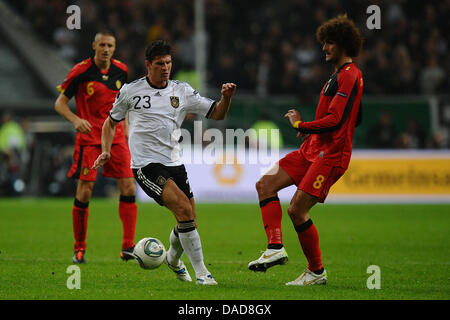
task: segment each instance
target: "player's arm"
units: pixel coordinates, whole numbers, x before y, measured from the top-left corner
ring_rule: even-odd
[[[289,112],[285,117],[288,117],[293,127],[303,134],[318,134],[338,130],[345,121],[350,113],[351,112],[358,89],[358,79],[350,74],[344,73],[338,80],[338,89],[329,106],[327,115],[326,116],[316,120],[308,122],[303,122],[300,118]]]
[[[110,153],[112,144],[114,138],[116,127],[119,122],[114,121],[109,117],[107,117],[103,125],[102,130],[101,142],[102,146],[102,152],[95,161],[91,169],[97,169],[105,164],[111,157]]]
[[[229,110],[231,103],[231,99],[236,90],[236,84],[232,83],[226,83],[222,85],[221,94],[221,99],[215,106],[209,117],[210,119],[219,120],[224,120]]]
[[[92,126],[87,119],[82,119],[75,114],[71,111],[68,105],[69,100],[77,93],[80,82],[81,76],[87,69],[89,67],[89,63],[81,62],[73,67],[63,82],[57,88],[60,93],[56,101],[54,106],[57,113],[61,115],[63,118],[72,123],[76,131],[83,133],[88,133],[92,130]]]
[[[127,112],[125,120],[123,122],[123,126],[125,138],[128,142],[129,132],[129,122],[128,117],[129,119],[129,113]]]
[[[78,116],[71,111],[68,105],[68,101],[70,100],[64,93],[60,93],[56,101],[54,106],[57,113],[59,114],[65,119],[72,123],[76,131],[83,133],[90,133],[92,126],[87,120],[79,118]]]

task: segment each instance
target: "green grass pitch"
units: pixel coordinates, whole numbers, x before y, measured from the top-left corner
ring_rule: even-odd
[[[66,283],[69,275],[66,271],[72,263],[73,238],[71,216],[72,199],[0,199],[0,299],[138,299],[161,300],[244,300],[355,299],[359,300],[402,299],[408,300],[427,299],[448,300],[450,295],[450,205],[318,205],[312,209],[311,216],[319,232],[324,265],[328,272],[329,282],[326,286],[300,287],[289,287],[284,284],[294,279],[302,272],[306,265],[296,234],[287,215],[287,206],[283,205],[283,236],[289,259],[288,265],[273,267],[265,273],[253,273],[247,269],[248,262],[259,257],[267,244],[258,204],[197,204],[197,211],[199,228],[206,264],[218,282],[218,286],[202,287],[192,283],[183,283],[177,280],[172,272],[164,265],[154,270],[142,270],[135,261],[124,263],[119,258],[122,231],[116,200],[94,199],[90,202],[90,211],[87,244],[86,265],[81,265],[81,289],[68,290]],[[135,241],[148,236],[158,237],[168,248],[168,235],[176,221],[168,210],[153,203],[138,203],[138,218]],[[370,275],[366,269],[373,264],[380,268],[381,289],[368,290],[366,283]],[[194,275],[187,258],[182,256],[190,271]]]

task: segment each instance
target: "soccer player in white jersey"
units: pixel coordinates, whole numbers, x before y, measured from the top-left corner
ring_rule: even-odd
[[[229,109],[232,97],[236,90],[235,83],[226,83],[222,85],[221,98],[218,102],[202,96],[187,83],[178,81],[169,80],[172,66],[171,45],[162,40],[155,40],[146,49],[146,59],[145,61],[148,75],[123,86],[118,95],[109,116],[104,123],[102,131],[102,151],[92,167],[97,168],[109,161],[111,145],[117,124],[124,120],[127,112],[129,117],[129,144],[131,155],[131,166],[136,180],[143,190],[159,204],[168,208],[175,216],[177,224],[170,234],[170,247],[167,253],[166,263],[181,281],[192,281],[187,269],[179,257],[185,252],[195,271],[197,283],[203,285],[216,285],[217,283],[204,264],[200,237],[197,229],[195,203],[184,166],[181,160],[179,142],[174,133],[178,131],[187,113],[196,113],[215,120],[224,120]]]

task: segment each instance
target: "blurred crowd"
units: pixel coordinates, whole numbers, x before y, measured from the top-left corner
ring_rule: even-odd
[[[364,74],[365,93],[381,95],[448,94],[450,90],[449,23],[450,0],[394,0],[390,1],[372,0],[284,0],[280,2],[264,0],[205,0],[205,27],[207,35],[207,86],[216,89],[221,83],[233,81],[239,85],[239,94],[246,93],[263,97],[270,94],[296,95],[300,103],[310,103],[316,100],[318,92],[332,71],[330,66],[325,64],[321,46],[315,39],[315,30],[321,23],[338,14],[345,13],[359,26],[364,38],[364,49],[356,62]],[[15,11],[23,17],[41,40],[45,41],[73,64],[93,55],[91,44],[97,30],[110,30],[116,35],[117,45],[115,57],[129,65],[129,81],[146,74],[144,62],[145,45],[155,39],[168,39],[174,47],[173,75],[188,75],[195,67],[194,0],[32,0],[6,0]],[[58,194],[68,188],[66,175],[71,163],[71,152],[65,142],[38,143],[29,129],[30,121],[27,117],[19,118],[5,111],[0,126],[0,194],[12,195],[22,193],[31,178],[30,172],[33,165],[39,171],[45,171],[47,193]],[[378,123],[367,129],[364,139],[365,147],[377,149],[434,149],[449,148],[447,136],[439,132],[426,134],[415,118],[394,119],[390,112],[381,112]],[[70,30],[66,27],[67,7],[74,4],[81,8],[81,30]],[[374,4],[381,8],[381,29],[370,30],[366,27],[367,7]],[[34,153],[40,153],[48,157],[40,164],[33,163]]]
[[[67,179],[67,174],[72,163],[74,132],[47,132],[40,130],[34,121],[30,117],[14,113],[11,109],[1,112],[0,119],[0,196],[37,195],[60,195],[73,193],[74,183],[71,179]],[[96,190],[97,195],[104,190]]]
[[[445,149],[449,148],[444,132],[437,131],[428,135],[421,126],[416,118],[412,117],[406,117],[406,124],[402,131],[398,126],[399,122],[394,121],[391,113],[387,111],[382,111],[377,122],[367,130],[365,138],[366,147],[376,149]]]
[[[30,161],[30,154],[31,146],[33,142],[32,138],[27,136],[27,129],[29,125],[29,118],[23,118],[19,120],[14,119],[12,112],[4,112],[1,117],[0,128],[0,194],[11,196],[19,193],[23,191],[25,186],[22,177],[26,175],[27,165]]]
[[[322,22],[341,13],[347,13],[361,29],[364,39],[364,49],[357,62],[364,75],[366,93],[379,94],[417,94],[448,93],[450,88],[449,74],[450,66],[448,37],[450,0],[394,0],[390,1],[366,0],[290,0],[278,1],[205,0],[205,28],[207,33],[208,65],[207,83],[212,88],[225,81],[233,81],[239,85],[240,91],[263,96],[269,94],[294,94],[304,101],[314,98],[331,72],[330,66],[325,65],[320,45],[315,39],[315,30]],[[116,34],[117,44],[116,58],[127,63],[130,68],[130,81],[145,74],[143,59],[145,45],[154,39],[163,38],[171,41],[175,48],[173,73],[194,68],[195,55],[194,34],[194,0],[123,0],[119,1],[103,0],[9,0],[10,4],[29,21],[36,33],[49,43],[54,45],[61,55],[76,63],[92,54],[91,43],[96,30],[110,29]],[[81,30],[73,31],[66,28],[67,8],[71,3],[81,7]],[[367,7],[374,4],[381,8],[381,29],[370,30],[366,27]]]

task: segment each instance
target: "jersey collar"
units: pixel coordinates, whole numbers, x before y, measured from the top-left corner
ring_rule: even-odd
[[[155,85],[152,85],[148,77],[149,76],[145,76],[145,78],[150,87],[157,90],[162,90],[166,88],[167,88],[167,87],[169,83],[169,81],[167,81],[166,86],[162,87],[159,88],[154,86]]]
[[[348,62],[344,63],[342,66],[341,65],[335,73],[337,74],[338,73],[346,66],[353,63],[354,62]]]
[[[101,74],[106,75],[108,74],[110,69],[111,69],[112,63],[112,58],[110,61],[110,65],[109,69],[103,70],[99,68],[96,64],[93,56],[92,55],[91,60],[92,64]]]

